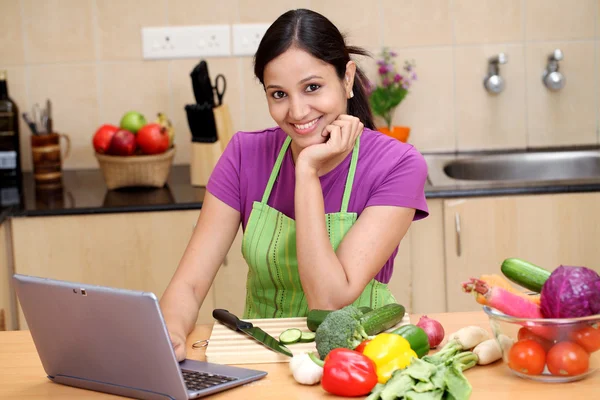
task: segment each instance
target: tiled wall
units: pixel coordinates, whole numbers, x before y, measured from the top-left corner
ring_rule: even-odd
[[[600,90],[600,0],[374,0],[370,3],[358,0],[0,0],[0,68],[8,68],[10,92],[23,110],[50,97],[54,104],[56,130],[70,134],[73,142],[72,156],[65,162],[65,168],[97,168],[90,142],[94,131],[102,123],[116,123],[125,111],[135,108],[152,118],[159,111],[166,111],[176,123],[177,164],[189,162],[189,134],[183,106],[193,101],[189,72],[199,60],[142,61],[140,28],[144,26],[193,25],[221,23],[271,22],[288,8],[308,7],[325,14],[347,33],[352,44],[364,46],[376,55],[384,44],[399,52],[400,58],[416,59],[419,80],[397,112],[395,123],[412,126],[411,142],[422,151],[442,151],[563,145],[597,144],[599,140]],[[262,90],[253,78],[251,57],[207,58],[212,76],[221,73],[227,77],[228,85],[225,99],[230,105],[236,130],[257,129],[272,125]],[[559,66],[567,78],[567,86],[558,93],[551,93],[540,83],[547,57],[555,48],[560,48],[566,57]],[[501,74],[506,80],[506,90],[498,96],[491,96],[483,89],[482,82],[487,69],[487,58],[501,52],[506,52],[510,61],[501,67]],[[25,170],[31,169],[28,128],[22,124],[22,147]],[[359,60],[371,77],[375,76],[375,60]]]

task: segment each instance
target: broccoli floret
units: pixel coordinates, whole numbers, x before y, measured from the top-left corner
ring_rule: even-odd
[[[322,360],[325,358],[330,351],[336,348],[343,348],[354,349],[364,340],[369,338],[360,322],[360,318],[362,314],[356,307],[350,305],[329,314],[319,326],[316,331],[315,339],[317,350]]]

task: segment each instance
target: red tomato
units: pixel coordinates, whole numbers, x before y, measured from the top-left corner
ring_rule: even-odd
[[[600,326],[597,324],[593,324],[595,325],[585,327],[576,331],[572,332],[570,335],[570,340],[577,342],[581,346],[589,353],[595,352],[600,349]]]
[[[533,340],[541,344],[545,352],[549,351],[551,347],[555,344],[549,340],[539,336],[534,333],[529,329],[523,326],[518,332],[518,339],[519,341],[527,339]]]
[[[554,375],[571,376],[583,374],[589,369],[589,355],[583,347],[573,342],[560,342],[553,346],[547,355],[548,370]]]
[[[365,346],[372,340],[369,339],[365,340],[354,349],[356,351],[362,353],[365,347]]]
[[[542,373],[544,369],[546,360],[546,354],[541,344],[534,340],[529,339],[525,339],[519,341],[512,346],[509,352],[509,367],[514,370],[521,373],[531,375],[538,375]]]

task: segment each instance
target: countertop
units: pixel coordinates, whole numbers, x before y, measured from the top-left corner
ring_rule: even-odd
[[[164,188],[128,188],[113,190],[107,189],[100,169],[67,170],[63,171],[63,187],[59,190],[42,190],[36,187],[31,171],[24,173],[23,183],[17,204],[0,206],[0,223],[11,217],[65,215],[126,212],[197,209],[201,208],[205,192],[205,187],[195,187],[191,185],[189,165],[174,165]],[[425,187],[426,198],[446,198],[503,195],[600,191],[600,180],[596,183],[582,182],[540,182],[535,184],[527,183],[495,183],[483,186],[479,185],[433,186],[428,182]]]
[[[48,380],[41,364],[29,331],[0,332],[0,398],[9,400],[26,398],[30,400],[47,399],[117,399],[121,397],[64,386],[53,383]],[[474,367],[464,372],[472,387],[472,400],[494,400],[535,399],[555,400],[568,398],[573,399],[588,399],[595,398],[600,390],[600,376],[599,372],[583,380],[566,384],[545,384],[524,379],[514,376],[500,360],[490,365]],[[267,399],[322,399],[342,398],[327,394],[319,385],[305,386],[297,384],[289,372],[289,367],[287,363],[241,365],[268,372],[267,376],[258,381],[213,395],[210,399]],[[482,312],[474,312],[434,314],[428,316],[441,322],[448,334],[468,325],[477,325],[491,331],[487,316]],[[191,345],[194,341],[209,338],[213,325],[198,325],[187,339],[187,357],[191,359],[205,361],[204,349],[192,349]],[[421,315],[410,315],[411,322],[415,323]]]

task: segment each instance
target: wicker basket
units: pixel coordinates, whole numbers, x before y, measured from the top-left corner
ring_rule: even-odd
[[[175,153],[174,147],[164,153],[153,155],[115,156],[95,153],[104,177],[105,182],[109,190],[125,187],[163,187],[169,175]]]

